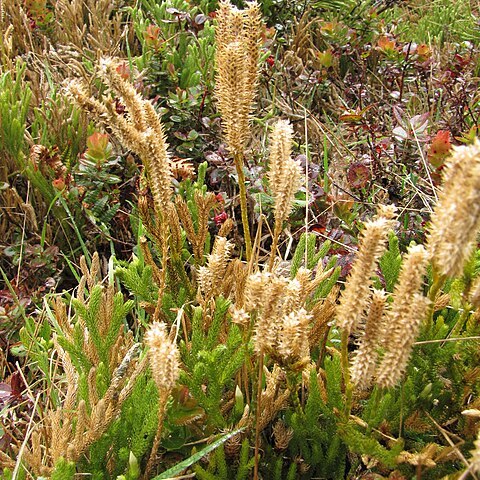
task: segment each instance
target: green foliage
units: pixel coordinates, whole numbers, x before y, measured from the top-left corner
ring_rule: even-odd
[[[123,404],[120,417],[114,421],[105,435],[91,447],[88,462],[84,462],[83,469],[102,478],[106,468],[106,462],[110,457],[110,466],[115,466],[112,477],[123,474],[127,480],[133,480],[138,477],[139,463],[150,450],[158,423],[158,391],[153,381],[146,375],[142,375],[137,381],[130,396]]]
[[[40,370],[50,385],[51,379],[50,363],[49,360],[50,350],[53,346],[52,335],[52,330],[48,321],[45,319],[36,323],[32,317],[26,317],[24,326],[20,330],[19,334],[21,343],[33,361]]]
[[[11,471],[8,469],[4,469],[5,480],[27,480],[27,473],[26,469],[21,467],[22,468],[17,469],[16,476],[13,475],[15,471]],[[48,480],[43,477],[41,477],[37,480]]]
[[[137,382],[131,395],[122,408],[122,413],[120,419],[113,427],[116,432],[116,443],[120,449],[127,446],[137,459],[141,459],[147,453],[154,435],[158,420],[157,410],[158,398],[157,390],[153,381],[146,376],[142,376]]]
[[[238,429],[222,436],[218,439],[202,449],[198,452],[194,453],[188,458],[170,469],[155,477],[151,480],[165,480],[169,478],[173,475],[176,475],[180,473],[190,466],[196,463],[203,457],[209,453],[213,451],[222,445],[230,438],[236,435],[242,431],[242,429]]]
[[[292,458],[299,456],[312,467],[309,473],[334,479],[341,478],[346,467],[346,455],[345,447],[337,433],[337,419],[329,405],[323,402],[320,392],[316,372],[312,369],[310,376],[310,388],[305,408],[287,412],[285,420],[287,425],[293,429],[293,437],[288,448]],[[332,401],[341,401],[335,398],[339,392],[340,385],[330,385]],[[328,368],[331,372],[332,362]]]
[[[362,6],[363,8],[370,3],[364,0],[359,2],[355,0],[319,0],[314,3],[312,7],[317,8],[324,10],[330,10],[336,13],[344,15],[349,15],[357,7]]]
[[[287,475],[286,480],[295,480],[297,477],[297,464],[295,463],[291,463],[289,467]]]
[[[195,229],[198,230],[198,209],[195,200],[195,194],[196,192],[204,194],[207,192],[207,186],[205,182],[208,166],[208,162],[203,162],[198,166],[197,175],[197,180],[195,181],[188,179],[182,182],[179,187],[179,191],[181,195],[186,201],[193,220]]]
[[[365,404],[362,415],[362,419],[372,428],[376,428],[387,418],[391,419],[396,413],[400,407],[399,402],[399,396],[392,392],[384,392],[383,394],[375,387],[366,403]]]
[[[109,365],[109,359],[110,351],[113,346],[120,327],[124,321],[126,316],[134,306],[134,302],[130,300],[124,302],[122,292],[117,292],[113,297],[112,310],[106,318],[101,309],[104,296],[102,285],[95,285],[91,291],[88,303],[85,303],[77,299],[72,300],[77,314],[77,319],[80,318],[84,321],[89,335],[96,349],[98,357],[105,367]],[[62,336],[58,337],[59,344],[68,352],[76,368],[85,375],[88,375],[92,366],[90,361],[84,353],[84,346],[85,338],[81,323],[77,321],[74,326],[73,337],[72,341]],[[99,332],[99,321],[108,321],[108,327],[104,332],[102,336]],[[109,380],[111,373],[107,371],[104,372]]]
[[[336,265],[337,261],[336,257],[332,257],[327,264],[325,269],[328,270],[334,268],[334,269],[331,275],[320,283],[313,295],[313,301],[318,301],[318,300],[326,298],[334,286],[337,282],[340,276],[341,272],[341,267],[333,267]]]
[[[73,480],[75,476],[76,471],[76,467],[75,463],[71,462],[67,462],[65,459],[61,458],[57,462],[50,478],[50,480]]]
[[[397,456],[402,451],[404,444],[400,441],[390,448],[386,448],[375,439],[370,432],[362,433],[354,423],[343,423],[335,412],[339,412],[343,405],[341,386],[341,372],[339,356],[335,356],[331,359],[327,359],[325,365],[327,404],[322,399],[315,370],[311,371],[309,395],[304,409],[298,409],[294,412],[288,411],[286,417],[286,422],[293,430],[293,437],[288,449],[293,457],[300,456],[313,469],[308,473],[331,479],[342,479],[346,468],[346,451],[354,452],[360,455],[366,454],[376,459],[388,467],[393,467]],[[380,422],[385,420],[381,415],[386,413],[388,407],[393,408],[389,402],[391,396],[387,393],[380,412],[375,411],[373,406],[366,409],[369,414],[375,417],[374,422]],[[378,404],[378,397],[374,394],[372,398],[376,399],[375,408]]]
[[[384,253],[379,262],[379,265],[385,281],[385,288],[387,292],[392,292],[397,280],[401,267],[402,260],[399,248],[399,241],[395,234],[392,231],[389,236],[389,249]]]
[[[147,302],[151,304],[155,304],[158,296],[158,288],[153,280],[152,267],[145,264],[142,258],[138,257],[134,257],[131,262],[128,263],[126,267],[117,267],[115,273],[129,291],[137,297],[139,302]]]
[[[182,308],[190,300],[191,290],[185,288],[181,285],[176,285],[172,292],[166,292],[162,299],[162,306],[163,312],[166,318],[172,323],[177,319],[177,314],[178,310]]]
[[[242,443],[239,459],[239,464],[237,470],[236,480],[247,480],[248,478],[249,472],[253,469],[254,465],[255,458],[250,456],[250,445],[248,439],[244,439]]]
[[[317,236],[312,233],[302,233],[291,261],[290,275],[293,279],[302,265],[311,270],[315,269],[319,263],[326,257],[331,247],[331,241],[327,240],[316,251],[316,242]],[[316,289],[312,299],[313,303],[321,299],[326,298],[333,287],[338,281],[341,271],[340,267],[335,267],[338,259],[334,256],[329,258],[327,263],[324,268],[325,271],[334,269],[330,276],[321,282]]]
[[[29,111],[32,92],[29,86],[24,80],[25,71],[27,66],[25,62],[17,61],[15,72],[7,71],[0,76],[0,118],[2,119],[0,123],[0,153],[6,156],[13,164],[14,168],[24,167],[24,155],[26,147],[25,140],[25,133],[27,117]]]
[[[225,388],[231,388],[234,375],[244,363],[249,353],[250,349],[248,345],[244,345],[240,330],[237,325],[231,324],[226,342],[219,344],[219,336],[220,327],[224,324],[229,302],[221,297],[217,298],[211,326],[206,333],[203,327],[204,313],[201,307],[195,307],[192,323],[192,337],[191,346],[189,351],[182,344],[182,358],[188,370],[181,373],[181,380],[190,390],[193,396],[204,409],[207,414],[208,421],[212,426],[223,427],[226,422],[221,412],[221,399]]]
[[[208,468],[207,470],[204,469],[198,464],[194,466],[194,470],[198,478],[202,480],[228,480],[229,474],[223,446],[218,447],[214,454],[210,456]]]
[[[402,441],[399,441],[389,450],[383,446],[374,438],[370,435],[366,435],[357,430],[353,425],[343,425],[338,430],[338,434],[347,445],[351,451],[361,455],[368,455],[376,459],[388,467],[393,468],[396,464],[396,459],[402,450],[404,445]]]
[[[399,26],[399,32],[403,38],[420,43],[426,43],[433,42],[437,44],[442,45],[448,42],[460,42],[465,41],[478,42],[480,38],[478,29],[475,25],[475,11],[473,3],[469,2],[456,2],[448,0],[436,0],[429,2],[420,2],[410,10],[410,15],[414,15],[417,21],[413,22],[400,21]],[[393,19],[401,19],[405,17],[405,13],[395,5],[392,10],[385,12],[386,21],[390,21]]]
[[[341,388],[342,377],[340,355],[336,352],[332,357],[326,358],[324,366],[325,370],[326,379],[327,405],[332,409],[342,409],[343,403]]]
[[[291,278],[294,278],[298,271],[301,265],[306,263],[306,268],[311,269],[315,268],[320,260],[322,260],[327,254],[331,247],[331,243],[329,240],[325,241],[317,252],[315,250],[317,235],[310,233],[302,233],[299,240],[297,247],[292,258],[291,268],[290,272]]]
[[[10,469],[6,468],[4,469],[3,470],[3,477],[1,477],[5,480],[12,480],[13,473]]]
[[[462,408],[461,400],[463,393],[465,377],[476,360],[476,355],[472,358],[464,345],[460,345],[461,342],[445,342],[444,344],[438,343],[427,344],[416,347],[409,366],[405,386],[403,407],[406,415],[410,415],[419,410],[427,410],[440,421],[459,415]],[[434,336],[445,338],[448,330],[447,326],[442,327],[442,320],[437,320],[437,331],[428,339],[437,340]],[[458,358],[456,362],[449,361],[452,358]]]
[[[210,67],[214,60],[214,30],[203,15],[201,29],[195,37],[194,30],[190,31],[182,28],[184,22],[188,25],[191,21],[200,20],[197,16],[202,13],[199,8],[191,5],[184,0],[171,0],[161,3],[157,3],[150,0],[142,0],[142,10],[138,9],[133,11],[135,28],[139,39],[142,43],[144,52],[150,50],[150,54],[157,53],[161,62],[157,72],[168,72],[171,80],[183,90],[199,85],[201,81],[207,85],[211,85],[213,81],[213,71]],[[161,41],[161,46],[156,45],[153,40],[148,44],[148,38],[145,34],[149,21],[159,28],[158,35]],[[148,67],[154,68],[153,64]]]

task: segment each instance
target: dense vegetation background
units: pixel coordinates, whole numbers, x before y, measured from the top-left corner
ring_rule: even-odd
[[[164,478],[237,479],[404,479],[475,478],[480,468],[479,416],[480,260],[476,235],[480,226],[480,146],[476,138],[480,122],[480,5],[477,1],[267,0],[257,3],[208,1],[0,0],[0,465],[5,479],[160,479]]]

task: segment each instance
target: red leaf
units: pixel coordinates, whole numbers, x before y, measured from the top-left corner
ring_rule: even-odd
[[[108,144],[108,134],[102,134],[98,132],[95,132],[87,138],[87,141],[86,141],[88,149],[95,152],[99,151],[102,152],[105,150]]]
[[[366,186],[369,181],[371,177],[369,168],[365,164],[357,162],[352,164],[349,168],[347,174],[347,178],[349,183],[352,188],[362,188]]]
[[[316,232],[321,234],[325,234],[326,232],[326,226],[324,226],[320,224],[316,224],[311,227],[310,228],[311,231]]]
[[[117,73],[124,79],[127,80],[129,80],[131,72],[130,73],[130,69],[127,63],[125,62],[124,62],[119,65],[116,68]]]
[[[439,168],[443,164],[445,160],[448,156],[452,147],[450,139],[450,131],[439,130],[433,139],[428,152],[428,158],[430,162],[434,167]]]
[[[377,48],[381,51],[388,53],[394,52],[396,48],[396,45],[395,40],[389,38],[384,36],[383,36],[378,39],[377,44]]]
[[[150,24],[144,32],[144,36],[145,42],[148,47],[151,47],[156,49],[160,46],[162,41],[161,36],[161,31],[159,27],[155,25]],[[119,72],[122,76],[124,78],[128,80],[130,77],[130,70],[125,68],[123,72]],[[124,73],[126,76],[125,78]]]
[[[19,372],[14,372],[11,377],[10,382],[12,390],[12,395],[17,398],[21,397],[23,391],[25,387],[23,380]]]

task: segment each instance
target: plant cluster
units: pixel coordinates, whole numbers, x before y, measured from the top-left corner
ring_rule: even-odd
[[[401,17],[409,12],[394,2],[331,0],[304,2],[272,1],[235,6],[229,1],[138,1],[134,7],[113,2],[27,0],[16,10],[12,2],[0,3],[0,23],[4,34],[0,44],[0,185],[2,241],[0,307],[0,475],[7,480],[73,480],[85,475],[97,480],[226,479],[431,479],[476,478],[480,473],[480,350],[480,259],[477,241],[480,224],[480,141],[475,138],[478,116],[476,31],[468,22],[474,7],[453,7],[445,0],[433,2],[446,8],[441,14],[420,4],[409,15],[423,14],[421,26],[432,30],[432,42]],[[445,17],[453,19],[448,31],[437,32],[434,25]],[[278,14],[278,39],[263,15],[270,25]]]

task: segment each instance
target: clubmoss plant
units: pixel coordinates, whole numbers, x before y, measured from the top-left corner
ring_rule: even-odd
[[[149,349],[148,356],[153,378],[159,392],[158,426],[150,456],[146,467],[144,476],[145,480],[149,479],[155,462],[158,449],[160,444],[168,398],[176,384],[179,374],[179,353],[175,343],[171,342],[167,335],[166,325],[159,322],[153,322],[145,336],[145,342]]]
[[[288,122],[279,120],[273,127],[270,139],[269,171],[268,175],[270,187],[272,191],[274,199],[274,211],[275,223],[269,265],[270,270],[273,268],[279,237],[285,221],[288,217],[291,211],[295,194],[298,190],[302,182],[301,172],[299,166],[291,157],[293,130],[292,126]]]
[[[247,203],[244,169],[244,156],[247,142],[251,137],[250,118],[256,94],[259,71],[258,67],[260,39],[262,25],[259,5],[255,2],[250,2],[245,10],[239,10],[228,1],[220,1],[217,17],[216,38],[216,64],[217,68],[216,89],[216,96],[219,110],[222,117],[222,123],[229,150],[234,159],[238,179],[247,261],[251,258],[252,250]]]
[[[398,282],[393,293],[393,303],[390,310],[387,314],[387,319],[384,332],[384,339],[385,351],[377,370],[377,384],[381,387],[391,387],[397,384],[405,371],[415,339],[418,335],[421,326],[426,317],[427,308],[429,304],[428,298],[424,296],[422,292],[428,259],[428,254],[424,247],[419,245],[410,248],[404,259]]]
[[[466,261],[471,254],[477,234],[480,229],[480,142],[477,138],[472,145],[468,146],[457,147],[447,163],[444,175],[444,183],[430,223],[428,242],[428,248],[432,256],[432,263],[438,274],[450,277],[461,275]]]
[[[111,237],[97,248],[73,223],[87,257],[78,260],[74,245],[68,261],[75,278],[61,275],[64,293],[48,294],[45,283],[42,302],[30,307],[27,286],[10,281],[2,266],[10,250],[3,249],[1,274],[7,287],[0,292],[0,329],[15,307],[23,323],[18,342],[0,334],[9,354],[0,357],[1,466],[6,480],[46,477],[69,480],[85,475],[97,480],[157,480],[194,475],[205,480],[288,479],[441,478],[477,475],[480,395],[479,310],[480,254],[474,248],[477,231],[478,143],[454,150],[442,177],[413,147],[435,133],[424,115],[406,116],[418,107],[410,74],[414,67],[430,72],[429,46],[401,48],[398,39],[378,38],[373,30],[363,33],[361,26],[380,25],[375,4],[343,0],[348,9],[335,14],[335,1],[309,2],[294,28],[295,37],[264,64],[259,81],[259,39],[272,43],[272,30],[263,30],[258,4],[250,3],[243,11],[222,0],[217,11],[217,86],[213,90],[213,22],[213,1],[143,1],[110,17],[114,3],[59,2],[49,10],[44,0],[29,1],[15,13],[10,2],[0,16],[6,38],[0,44],[2,72],[0,150],[7,153],[10,170],[0,178],[1,197],[15,196],[24,224],[12,228],[13,235],[50,246],[55,240],[42,213],[22,205],[22,187],[36,199],[54,175],[66,180],[74,165],[90,161],[88,176],[103,181],[102,162],[111,155],[126,169],[118,174],[132,204],[116,192],[122,203],[108,220],[112,233],[124,232],[122,239]],[[59,72],[65,69],[84,79],[71,81],[66,90],[86,119],[112,135],[96,134],[99,156],[90,142],[84,158],[76,158],[87,131],[79,128],[68,152],[54,155],[54,144],[79,124],[73,105],[53,101]],[[382,91],[401,83],[396,100],[411,98],[404,112],[394,111],[401,128],[392,129],[387,114],[376,125],[378,81],[370,76],[376,65],[383,67]],[[249,145],[268,144],[269,154],[252,148],[262,207],[247,213],[244,172]],[[380,176],[396,175],[400,170],[391,157],[402,154],[402,193],[411,188],[413,196],[372,213],[370,205],[389,200],[391,182],[377,189]],[[305,221],[289,217],[300,182],[301,161],[294,161],[293,126],[305,154]],[[89,36],[105,18],[112,35],[91,42],[100,51],[126,47],[128,59],[115,59],[92,55]],[[252,130],[251,114],[259,86],[269,113],[258,123],[271,129],[270,140]],[[218,142],[209,107],[214,90],[227,149],[236,164],[232,171]],[[406,238],[405,218],[425,218],[433,210],[428,237]],[[228,180],[238,175],[245,238],[240,237],[235,220],[236,197]],[[58,67],[36,83],[42,48]],[[52,103],[31,114],[28,105],[44,89],[51,93]],[[28,144],[34,144],[26,177],[12,178],[18,158],[28,163]],[[201,124],[179,159],[175,141],[186,145],[184,126]],[[51,208],[68,206],[67,192],[58,188],[50,198]],[[459,52],[445,82],[461,77],[462,59]],[[259,226],[252,246],[246,213],[256,214]],[[284,229],[292,233],[279,261],[279,239]],[[65,129],[39,122],[41,118],[67,119]],[[349,113],[338,112],[337,96],[344,105],[361,100]],[[74,47],[78,53],[67,66],[59,61]],[[320,98],[321,122],[308,110]],[[382,145],[403,131],[409,137],[393,145]],[[36,21],[20,38],[18,27],[28,19]],[[33,53],[22,58],[3,58],[29,48]],[[125,35],[117,36],[118,19],[125,18]],[[263,227],[265,218],[274,218],[273,234]],[[456,112],[475,111],[475,98]],[[428,109],[437,113],[444,99],[428,104]],[[65,12],[65,22],[42,14]],[[322,154],[321,174],[314,176],[318,154]],[[73,185],[82,178],[72,173],[71,189],[94,184]],[[47,276],[50,266],[36,264],[36,271]],[[455,141],[455,132],[433,138]],[[420,174],[422,168],[432,175],[428,184]],[[353,164],[340,164],[347,150]],[[144,40],[136,43],[130,23]],[[296,107],[309,95],[299,117]],[[135,65],[148,71],[136,78]],[[318,8],[330,16],[318,21]],[[368,37],[369,45],[360,51],[360,42]],[[279,109],[282,120],[269,122]],[[349,198],[340,205],[338,190]],[[360,95],[353,79],[359,72]],[[56,38],[70,45],[48,44]],[[443,183],[434,207],[435,189]],[[244,242],[248,263],[241,259]],[[86,30],[78,29],[85,14]],[[66,24],[77,29],[61,33]],[[363,78],[373,80],[363,89]],[[11,227],[2,219],[3,232]]]
[[[395,209],[392,207],[380,207],[376,219],[366,223],[360,239],[358,254],[346,283],[345,288],[342,292],[339,306],[337,310],[337,325],[345,331],[349,333],[357,328],[365,309],[369,303],[370,291],[370,287],[372,284],[372,276],[377,263],[380,258],[385,251],[389,231],[391,231],[394,225],[392,219]]]

